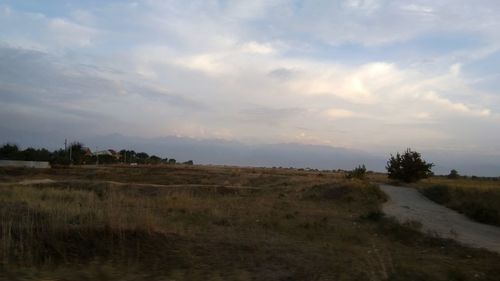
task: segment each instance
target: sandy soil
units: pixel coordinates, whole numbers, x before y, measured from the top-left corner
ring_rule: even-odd
[[[16,184],[23,185],[42,184],[48,184],[57,182],[51,179],[31,179],[29,180],[25,180],[18,182],[0,182],[0,185],[11,185]]]
[[[463,215],[429,200],[413,188],[400,187],[380,184],[380,188],[391,198],[383,206],[383,210],[387,215],[395,217],[399,222],[412,221],[418,221],[422,223],[422,231],[434,235],[444,238],[450,238],[469,246],[481,248],[500,253],[500,227],[491,226],[472,221]]]

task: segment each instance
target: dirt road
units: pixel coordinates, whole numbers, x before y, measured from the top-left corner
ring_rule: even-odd
[[[383,206],[383,210],[387,215],[395,217],[399,222],[412,221],[418,221],[422,223],[422,231],[426,233],[432,233],[444,238],[450,238],[467,245],[474,247],[487,249],[495,252],[500,253],[500,227],[491,226],[475,222],[460,214],[454,211],[433,202],[421,195],[416,189],[379,184],[381,189],[391,198]]]

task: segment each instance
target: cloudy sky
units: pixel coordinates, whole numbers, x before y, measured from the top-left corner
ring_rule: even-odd
[[[234,1],[219,0],[181,1],[34,1],[0,1],[0,130],[19,131],[32,136],[46,132],[69,132],[82,135],[119,134],[144,137],[179,136],[192,138],[233,140],[251,144],[289,143],[316,144],[370,151],[393,151],[408,147],[429,151],[500,156],[500,0],[392,1],[388,0]]]

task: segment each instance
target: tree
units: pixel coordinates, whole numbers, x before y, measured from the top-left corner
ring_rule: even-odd
[[[456,179],[460,177],[460,176],[457,170],[453,169],[449,172],[451,173],[447,176],[449,179]]]
[[[73,164],[81,165],[83,163],[85,155],[84,145],[82,143],[78,142],[72,142],[69,147],[68,149],[71,151],[71,155],[70,162]]]
[[[147,153],[143,152],[140,152],[135,155],[136,159],[137,162],[141,164],[146,164],[147,160],[149,159],[149,155]]]
[[[152,164],[159,164],[161,160],[161,158],[155,155],[153,155],[149,157],[149,163]]]
[[[421,179],[426,178],[433,175],[431,168],[435,165],[432,163],[427,163],[422,159],[421,154],[408,148],[403,154],[397,153],[396,156],[391,155],[390,159],[388,160],[386,168],[388,172],[388,177],[391,179],[398,180],[409,183],[410,182],[415,182]]]
[[[133,150],[129,150],[122,149],[119,153],[121,158],[124,163],[132,163],[137,161],[136,152]]]
[[[50,163],[52,164],[63,165],[69,165],[70,163],[68,155],[67,150],[61,149],[54,151],[51,155]]]
[[[17,159],[19,156],[19,148],[16,144],[6,143],[0,149],[0,159],[19,160]]]
[[[49,161],[50,159],[51,154],[48,150],[43,148],[41,149],[35,149],[30,147],[19,153],[22,154],[22,160],[29,161]]]

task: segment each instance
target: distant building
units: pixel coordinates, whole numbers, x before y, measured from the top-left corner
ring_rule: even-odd
[[[108,151],[112,157],[113,157],[118,160],[119,159],[121,158],[121,155],[116,151],[112,149],[108,149]]]
[[[84,156],[92,156],[93,154],[91,150],[89,149],[91,148],[86,147],[82,147],[82,149],[84,152]]]
[[[119,158],[120,160],[121,156],[118,151],[111,149],[106,150],[97,151],[92,155],[100,156],[107,155],[112,157],[118,160]]]
[[[107,155],[112,156],[111,152],[108,150],[100,150],[102,151],[98,151],[94,152],[94,155],[99,156],[103,155]]]

